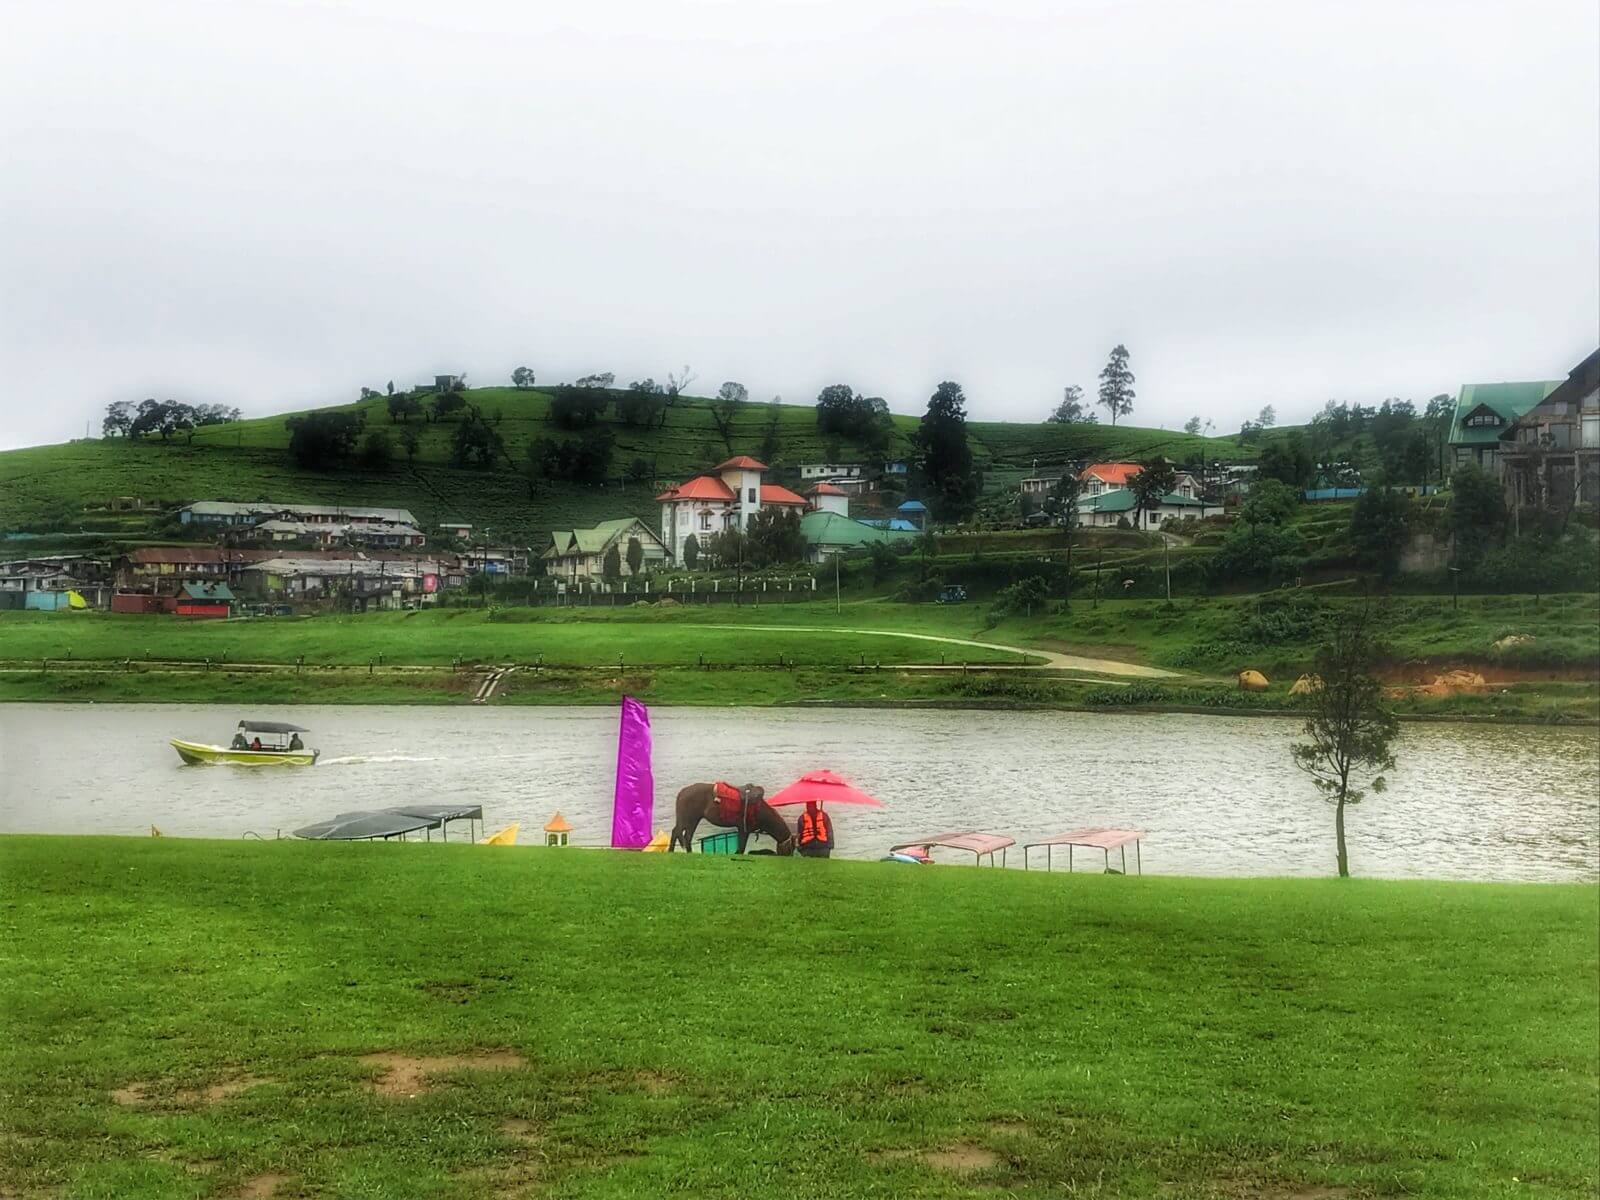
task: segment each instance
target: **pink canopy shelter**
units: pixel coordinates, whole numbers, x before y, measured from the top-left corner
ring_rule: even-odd
[[[882,808],[881,801],[849,785],[844,779],[829,771],[820,770],[803,774],[799,779],[768,799],[767,803],[773,807],[790,806],[815,801],[824,804],[856,805]]]
[[[1003,835],[971,831],[945,833],[906,841],[890,847],[891,853],[911,847],[928,847],[939,846],[972,852],[979,863],[984,855],[989,855],[991,866],[995,865],[994,855],[998,851],[1001,855],[1001,866],[1005,861],[1005,849],[1015,844],[1014,839]]]
[[[1069,873],[1073,867],[1073,847],[1082,847],[1103,850],[1106,869],[1109,873],[1109,850],[1118,848],[1121,854],[1122,874],[1126,874],[1126,846],[1132,843],[1136,852],[1136,869],[1142,876],[1142,859],[1141,842],[1148,831],[1137,829],[1125,829],[1098,827],[1089,827],[1027,843],[1024,847],[1024,868],[1028,867],[1028,852],[1035,846],[1047,847],[1047,870],[1051,869],[1051,861],[1054,847],[1064,845],[1068,848]]]

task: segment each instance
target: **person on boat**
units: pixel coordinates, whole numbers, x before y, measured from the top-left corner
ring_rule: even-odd
[[[242,732],[236,732],[229,749],[238,750],[244,750],[249,748]]]
[[[834,844],[834,834],[831,820],[816,800],[807,801],[798,822],[797,835],[798,852],[804,857],[829,858]]]
[[[303,750],[304,746],[302,741],[297,733],[291,735],[291,739],[288,748],[290,752]]]
[[[253,751],[260,751],[264,748],[258,735],[251,740],[249,748]]]

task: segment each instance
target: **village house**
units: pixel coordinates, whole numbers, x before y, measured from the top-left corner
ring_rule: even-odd
[[[196,501],[177,510],[181,524],[237,526],[253,526],[265,521],[277,519],[313,524],[367,524],[376,523],[416,527],[419,523],[409,510],[398,508],[332,506],[263,501],[242,503],[221,501]]]
[[[666,564],[669,556],[660,538],[640,518],[629,517],[603,522],[592,528],[554,531],[551,535],[552,545],[542,554],[548,575],[564,580],[597,579],[603,577],[605,554],[614,547],[617,551],[620,575],[627,577],[634,574],[628,563],[628,542],[637,538],[642,554],[640,573],[658,570]]]
[[[834,512],[812,511],[802,517],[801,530],[808,544],[808,562],[823,563],[836,556],[863,549],[875,543],[893,545],[911,543],[917,536],[915,532],[880,528],[866,522],[854,520]]]
[[[473,525],[465,522],[442,522],[438,527],[445,539],[465,542],[472,536]]]
[[[1513,423],[1561,386],[1562,380],[1463,385],[1459,393],[1448,439],[1450,468],[1473,465],[1499,476],[1501,437]]]
[[[230,616],[235,598],[229,586],[224,582],[183,583],[176,596],[172,610],[178,617],[201,618],[226,618]]]
[[[1157,507],[1135,516],[1134,511],[1136,500],[1132,491],[1124,488],[1108,491],[1080,502],[1078,506],[1078,523],[1084,527],[1115,527],[1124,521],[1138,528],[1155,529],[1167,520],[1216,515],[1222,511],[1221,505],[1209,505],[1197,498],[1185,497],[1174,492],[1164,496]]]
[[[469,572],[480,572],[493,576],[526,576],[529,570],[530,552],[524,549],[510,546],[472,546],[461,555],[462,561]]]
[[[109,562],[84,555],[52,555],[10,560],[0,563],[0,609],[26,609],[45,611],[78,607],[104,608],[109,605],[111,592]]]
[[[383,521],[347,522],[311,522],[280,517],[276,517],[251,526],[245,536],[252,542],[300,542],[324,546],[355,545],[394,549],[423,546],[426,541],[425,535],[414,525]]]
[[[801,464],[799,468],[801,482],[812,480],[834,480],[860,478],[864,473],[864,465],[860,463],[828,463],[815,462]]]
[[[351,601],[359,609],[400,607],[409,597],[413,603],[429,603],[434,595],[449,585],[449,565],[431,558],[403,556],[311,556],[289,552],[249,564],[241,572],[243,590],[250,595],[274,599],[314,602],[337,597]]]
[[[1063,476],[1063,472],[1034,474],[1021,480],[1019,490],[1022,495],[1041,498],[1053,490]]]
[[[183,582],[234,581],[244,567],[272,556],[274,551],[187,545],[178,546],[138,547],[119,559],[116,581],[118,589],[140,591],[169,596],[177,594]]]
[[[655,498],[662,506],[660,541],[671,561],[681,561],[682,546],[692,534],[701,542],[730,528],[747,529],[749,519],[765,507],[776,506],[804,513],[808,506],[805,499],[780,485],[761,482],[769,467],[748,456],[735,456],[716,466],[711,473],[700,475],[664,491]]]
[[[265,591],[269,594],[321,592],[322,583],[294,582],[299,576],[353,578],[369,572],[400,574],[410,577],[435,576],[434,591],[463,585],[467,572],[458,556],[379,550],[303,550],[191,546],[138,547],[119,560],[116,582],[120,590],[169,597],[179,594],[184,583],[226,582],[236,590]],[[270,584],[256,568],[271,561],[290,565],[293,569],[267,573],[276,576]]]
[[[1124,521],[1145,528],[1158,528],[1165,520],[1214,515],[1222,511],[1222,505],[1204,502],[1200,482],[1190,472],[1176,472],[1173,490],[1161,499],[1160,504],[1139,514],[1134,513],[1136,502],[1129,482],[1144,470],[1139,463],[1096,463],[1085,468],[1078,476],[1083,483],[1082,496],[1077,504],[1078,522],[1085,527],[1115,526]]]
[[[1568,378],[1501,430],[1494,453],[1498,456],[1509,501],[1513,509],[1529,506],[1544,507],[1571,503],[1600,504],[1600,348],[1571,371]]]
[[[804,497],[814,511],[831,512],[848,517],[849,502],[847,492],[827,480],[813,485],[804,492]]]

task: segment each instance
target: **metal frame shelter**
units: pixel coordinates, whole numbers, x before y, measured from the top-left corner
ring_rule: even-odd
[[[989,856],[991,866],[995,865],[994,855],[998,851],[1001,855],[1000,865],[1005,866],[1005,849],[1016,844],[1014,839],[1003,835],[973,831],[958,831],[904,841],[890,847],[891,853],[913,847],[928,848],[934,846],[939,846],[971,852],[975,854],[975,865],[980,865],[984,854]]]
[[[448,840],[448,826],[451,821],[464,820],[469,821],[469,837],[472,842],[476,842],[476,826],[483,821],[482,805],[462,804],[458,805],[424,805],[396,807],[384,810],[398,815],[438,821],[443,840]]]
[[[294,830],[293,836],[310,840],[369,840],[398,838],[404,841],[407,834],[420,831],[425,832],[425,840],[431,841],[431,831],[438,828],[443,832],[449,822],[454,820],[483,821],[482,808],[478,805],[422,805],[375,810],[354,811],[337,814],[334,818]]]
[[[1047,847],[1047,871],[1052,869],[1053,847],[1064,845],[1068,848],[1069,874],[1073,868],[1073,847],[1080,847],[1103,850],[1106,870],[1109,874],[1109,850],[1118,848],[1121,856],[1122,873],[1126,875],[1126,846],[1131,843],[1136,847],[1136,872],[1142,876],[1142,856],[1140,845],[1147,830],[1092,827],[1080,829],[1027,843],[1023,846],[1024,854],[1024,868],[1028,869],[1030,849],[1040,846]]]

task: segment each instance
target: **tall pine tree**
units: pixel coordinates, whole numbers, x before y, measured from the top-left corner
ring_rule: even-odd
[[[1112,426],[1116,424],[1118,416],[1131,412],[1135,395],[1134,386],[1135,378],[1128,365],[1129,353],[1124,345],[1118,344],[1111,353],[1106,366],[1100,374],[1099,404],[1109,410]]]
[[[970,516],[975,507],[981,481],[974,467],[966,433],[965,399],[961,385],[950,381],[940,382],[930,400],[915,437],[920,473],[925,493],[924,498],[938,521],[958,521]]]

